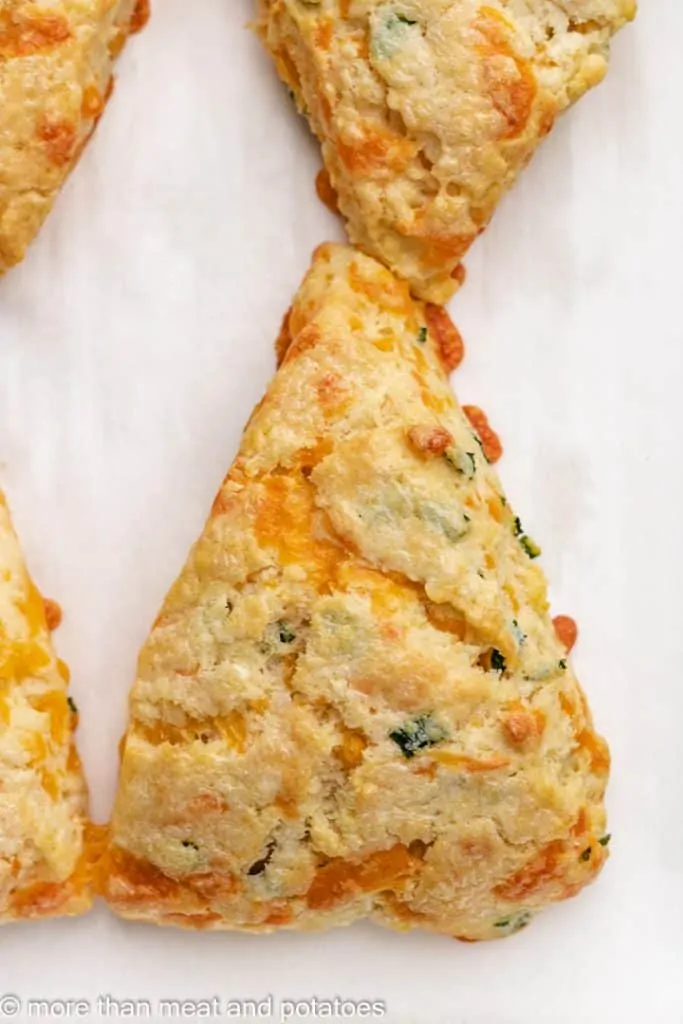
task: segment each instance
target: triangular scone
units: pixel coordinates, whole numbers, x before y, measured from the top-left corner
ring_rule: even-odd
[[[306,0],[258,0],[259,30],[297,104],[321,142],[324,161],[353,242],[380,259],[409,282],[415,293],[436,302],[446,302],[460,281],[459,260],[487,224],[497,204],[552,127],[557,116],[606,74],[610,36],[636,13],[636,0],[463,0]]]
[[[605,860],[603,795],[610,761],[549,618],[545,579],[532,557],[537,549],[524,534],[451,391],[428,323],[444,325],[380,264],[348,247],[322,246],[285,322],[279,344],[284,363],[246,429],[238,456],[217,497],[207,525],[170,593],[140,657],[110,837],[108,900],[125,917],[200,927],[255,929],[332,927],[367,916],[393,928],[423,927],[467,939],[502,937],[526,923],[537,907],[572,895],[595,876]]]
[[[3,496],[0,492],[0,924],[11,920],[81,913],[91,905],[84,854],[84,834],[87,797],[75,744],[76,707],[67,695],[68,669],[55,657],[42,598],[27,573]]]
[[[38,231],[102,113],[112,87],[112,65],[128,34],[144,24],[150,0],[52,0],[48,3],[31,0],[0,0],[0,274],[22,259],[28,245]]]

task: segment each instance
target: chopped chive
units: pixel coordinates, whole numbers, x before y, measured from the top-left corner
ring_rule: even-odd
[[[506,669],[506,659],[499,650],[493,648],[491,652],[491,668],[495,671],[497,671],[502,674]]]
[[[527,535],[522,535],[520,538],[520,544],[530,559],[534,559],[540,556],[542,552],[540,547]]]
[[[296,635],[285,622],[280,622],[278,625],[278,633],[279,639],[282,644],[292,644],[296,639]]]
[[[447,738],[447,732],[444,727],[435,721],[430,714],[425,714],[405,723],[403,726],[389,734],[391,740],[398,745],[406,759],[412,758],[419,751],[441,742]]]
[[[527,636],[521,629],[517,620],[512,620],[512,631],[517,641],[520,646],[524,644],[527,638]]]

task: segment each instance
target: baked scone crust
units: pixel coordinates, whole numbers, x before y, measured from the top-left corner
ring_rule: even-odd
[[[28,575],[3,495],[0,491],[0,922],[84,912],[91,902],[84,846],[87,796],[74,739],[77,712],[67,696],[68,670],[55,656],[45,614],[44,600]]]
[[[571,896],[596,875],[605,860],[603,796],[610,760],[549,617],[546,584],[531,547],[447,382],[436,319],[384,266],[348,247],[322,246],[282,328],[278,348],[283,364],[246,428],[238,456],[217,496],[205,529],[165,602],[139,659],[106,862],[106,895],[112,907],[124,916],[162,924],[255,930],[328,928],[368,916],[393,928],[421,927],[470,940],[500,937],[522,926],[539,906]]]
[[[459,262],[560,113],[605,76],[610,36],[636,13],[636,0],[458,0],[259,0],[259,31],[282,76],[321,142],[324,161],[352,240],[409,282],[415,294],[435,302],[445,303],[459,284]]]
[[[148,0],[64,0],[47,3],[36,0],[0,0],[0,274],[21,260],[43,222],[104,109],[112,87],[112,66],[129,32],[142,25],[148,9]]]

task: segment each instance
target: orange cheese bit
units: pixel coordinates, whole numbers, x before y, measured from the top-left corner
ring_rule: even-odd
[[[481,441],[484,454],[489,463],[494,464],[500,459],[503,453],[502,443],[498,435],[490,425],[487,417],[481,408],[471,405],[464,405],[463,412],[478,435]]]
[[[319,329],[316,324],[308,324],[300,330],[291,342],[285,352],[284,361],[292,360],[313,348],[321,341],[321,334]]]
[[[99,892],[116,893],[118,889],[122,893],[113,899],[114,905],[132,908],[139,904],[144,905],[152,898],[162,907],[167,904],[185,904],[188,912],[181,915],[191,926],[194,914],[199,913],[203,919],[208,910],[207,904],[215,899],[222,900],[228,899],[239,890],[239,880],[230,874],[211,873],[191,875],[179,880],[168,876],[152,863],[127,852],[115,846],[109,846],[98,862]]]
[[[530,62],[515,51],[509,40],[513,30],[510,23],[498,9],[490,6],[482,6],[474,26],[484,41],[477,48],[481,61],[483,78],[492,103],[505,122],[505,127],[499,137],[512,140],[522,134],[530,119],[538,89],[537,81]]]
[[[557,636],[560,641],[565,647],[568,653],[572,650],[576,643],[578,636],[578,625],[572,617],[564,615],[557,615],[552,621]]]
[[[334,755],[344,768],[348,770],[352,770],[357,767],[363,762],[364,752],[367,746],[367,741],[361,731],[349,729],[344,726],[342,737],[342,741],[340,745],[334,748]]]
[[[318,870],[306,895],[307,905],[312,909],[328,909],[356,896],[360,891],[369,893],[392,889],[401,886],[415,870],[420,862],[411,856],[407,848],[400,843],[391,848],[375,852],[359,863],[350,862],[340,858],[335,858]]]
[[[246,720],[240,711],[234,710],[224,715],[204,719],[188,718],[186,724],[182,726],[162,721],[151,724],[138,722],[135,727],[136,734],[152,745],[157,746],[166,743],[176,746],[194,742],[203,736],[223,742],[232,750],[240,754],[245,752],[247,744],[247,729]],[[124,748],[126,736],[122,741]],[[120,745],[120,754],[122,757],[122,749]]]
[[[89,85],[84,89],[81,104],[81,112],[84,118],[97,120],[103,112],[105,104],[105,100],[99,90],[95,85]]]
[[[315,32],[315,44],[318,49],[324,51],[329,50],[331,45],[333,34],[333,19],[328,17],[320,20]]]
[[[611,762],[610,751],[605,741],[594,732],[592,728],[584,728],[576,737],[577,742],[581,748],[587,752],[590,758],[591,770],[597,774],[606,775],[609,771]]]
[[[276,363],[278,369],[283,362],[288,349],[292,341],[292,335],[290,326],[291,306],[285,314],[283,318],[278,336],[275,343]]]
[[[440,764],[449,769],[474,773],[478,773],[498,770],[508,766],[510,761],[506,758],[495,755],[487,759],[478,759],[462,754],[439,750],[430,752],[428,756]]]
[[[315,185],[317,195],[321,202],[334,214],[339,214],[338,195],[331,182],[327,168],[322,168],[316,176]]]
[[[514,903],[522,903],[530,897],[537,894],[559,877],[561,857],[565,850],[564,842],[556,840],[549,843],[536,854],[528,863],[495,886],[494,891],[495,895],[506,901]]]
[[[457,284],[460,288],[464,283],[466,279],[467,273],[466,269],[463,263],[458,263],[452,271],[450,276]]]
[[[545,715],[540,710],[528,711],[521,704],[510,709],[504,716],[502,723],[506,737],[511,744],[521,747],[528,743],[537,744],[545,727]]]
[[[317,511],[315,505],[313,488],[305,478],[292,478],[281,476],[270,476],[261,481],[262,492],[255,524],[255,535],[260,547],[272,550],[282,566],[295,565],[304,570],[310,583],[322,590],[335,579],[338,568],[345,554],[339,545],[316,535]]]
[[[150,0],[138,0],[130,22],[130,33],[136,33],[142,30],[149,20],[151,13],[151,9]]]
[[[47,626],[50,632],[55,631],[61,624],[63,617],[62,609],[56,601],[48,598],[44,598],[44,603],[45,615]]]
[[[460,333],[453,323],[445,308],[431,303],[425,303],[425,317],[429,331],[435,341],[445,370],[449,373],[454,371],[460,364],[464,357],[464,343]]]
[[[454,440],[449,431],[439,426],[426,424],[427,425],[417,425],[409,429],[407,433],[407,439],[410,446],[417,454],[426,459],[430,459],[442,456],[447,449],[454,444]]]
[[[76,126],[67,120],[51,121],[44,119],[38,130],[38,138],[43,143],[48,159],[57,166],[63,166],[70,163],[76,154],[77,140]]]
[[[336,140],[338,155],[349,173],[358,177],[363,177],[378,170],[385,176],[392,172],[396,174],[403,173],[417,153],[419,147],[414,141],[387,128],[368,124],[363,125],[357,132],[349,133],[345,136],[340,135]]]
[[[267,915],[263,920],[263,924],[275,927],[280,927],[288,925],[292,923],[294,916],[293,908],[289,905],[280,901],[274,901],[270,904],[264,904],[264,909],[268,909]]]
[[[126,42],[128,34],[127,30],[120,28],[113,34],[108,46],[108,51],[111,59],[115,60],[122,52]]]
[[[50,49],[68,40],[72,36],[67,18],[61,15],[37,14],[32,16],[16,12],[0,11],[0,57],[8,58],[29,56],[43,50]]]

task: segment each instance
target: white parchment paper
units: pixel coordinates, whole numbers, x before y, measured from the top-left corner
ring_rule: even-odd
[[[385,1000],[392,1022],[503,1024],[683,1020],[683,481],[682,172],[683,8],[678,0],[644,0],[640,20],[617,39],[609,79],[562,121],[467,260],[470,277],[451,307],[468,343],[468,358],[453,380],[462,400],[483,405],[505,442],[502,479],[529,532],[542,544],[555,609],[575,615],[582,631],[575,662],[614,757],[609,803],[613,855],[598,885],[508,942],[470,946],[418,934],[402,937],[365,925],[323,936],[250,937],[182,933],[123,924],[100,908],[83,920],[14,926],[0,932],[0,996],[90,1000],[93,1021],[108,1015],[97,995],[147,1000],[159,1020],[159,999],[343,997]],[[58,649],[72,667],[74,695],[81,709],[80,745],[91,784],[94,817],[105,821],[112,801],[127,693],[140,645],[235,452],[242,426],[273,371],[272,341],[315,244],[341,232],[312,190],[319,155],[255,39],[242,28],[251,13],[249,0],[157,0],[153,21],[123,56],[113,103],[27,261],[0,282],[0,484],[6,489],[30,564],[41,587],[65,607]]]

